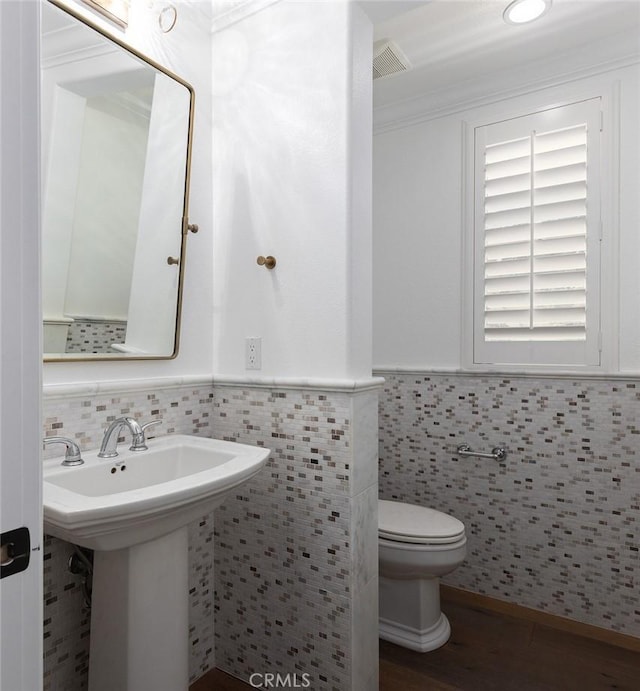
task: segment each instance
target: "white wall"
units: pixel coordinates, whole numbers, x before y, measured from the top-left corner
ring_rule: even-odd
[[[73,224],[73,219],[81,152],[81,137],[69,135],[83,130],[86,99],[64,89],[53,89],[51,82],[43,76],[42,85],[51,87],[42,94],[42,122],[53,122],[55,126],[42,128],[48,135],[42,138],[43,164],[42,174],[44,195],[42,201],[42,303],[44,319],[63,319]],[[57,127],[57,123],[65,123],[65,127]]]
[[[620,261],[619,283],[620,287],[620,306],[619,349],[620,371],[640,373],[640,196],[640,68],[628,71],[622,86],[620,123],[621,133],[620,147],[621,151],[620,184],[620,241],[618,254]]]
[[[45,363],[44,368],[44,384],[105,381],[136,378],[209,374],[212,368],[213,287],[211,277],[213,234],[212,220],[211,141],[212,122],[211,103],[211,3],[206,0],[183,0],[178,3],[178,19],[174,29],[168,34],[161,33],[158,23],[158,13],[162,6],[158,3],[134,2],[126,35],[78,2],[65,0],[69,6],[90,17],[93,21],[188,81],[196,91],[196,105],[189,220],[199,224],[201,232],[188,238],[180,353],[177,359],[169,361],[88,363]]]
[[[159,73],[156,77],[153,100],[156,107],[152,109],[143,184],[142,203],[136,236],[137,243],[134,249],[135,259],[129,304],[126,340],[126,349],[146,353],[167,354],[173,351],[175,339],[175,325],[179,277],[179,265],[168,265],[167,257],[180,257],[182,238],[180,232],[183,210],[183,191],[185,186],[186,138],[190,100],[190,94],[187,88]],[[166,166],[167,161],[171,161],[174,165]]]
[[[102,297],[86,283],[86,276],[102,275],[91,283],[104,284],[105,272],[112,271],[113,263],[99,256],[87,264],[84,252],[78,257],[71,275],[69,270],[74,224],[84,196],[77,183],[86,188],[93,184],[95,176],[89,178],[80,170],[81,160],[86,160],[87,148],[83,146],[86,108],[102,92],[142,88],[149,85],[148,73],[135,60],[115,46],[99,41],[99,46],[87,39],[88,30],[78,25],[78,31],[51,31],[52,18],[61,12],[51,5],[43,5],[43,25],[46,35],[42,44],[41,101],[41,132],[43,204],[42,257],[43,315],[45,319],[64,320],[64,314],[72,313],[115,318],[118,310],[113,308],[98,315],[95,302]],[[93,228],[105,221],[113,222],[116,216],[110,200],[99,191],[108,180],[105,167],[103,174],[107,179],[98,183],[97,200],[85,199]],[[124,278],[115,271],[105,292],[116,293]],[[125,144],[124,139],[106,143],[105,149],[117,157],[123,154],[117,148]],[[107,241],[104,254],[111,257],[117,244]],[[111,179],[122,186],[120,196],[129,186],[123,177],[120,181]],[[127,303],[120,310],[119,318],[126,314]],[[82,285],[79,291],[73,286],[75,278]],[[75,239],[86,238],[86,233],[78,233]],[[125,110],[119,114],[126,119]],[[102,237],[110,238],[109,231]],[[66,306],[67,292],[70,300]],[[70,291],[67,278],[71,279]]]
[[[344,2],[303,2],[284,0],[215,34],[213,48],[214,82],[214,293],[215,305],[214,374],[228,376],[360,378],[371,376],[370,230],[371,74],[372,26],[360,8]],[[246,372],[244,362],[245,337],[262,337],[262,371]],[[274,255],[278,264],[272,272],[256,264],[257,255]]]
[[[620,265],[613,275],[618,277],[621,294],[618,330],[616,324],[618,311],[612,294],[603,306],[612,333],[604,334],[608,342],[619,340],[619,362],[621,371],[640,371],[640,243],[637,230],[640,218],[637,192],[640,188],[638,123],[639,119],[638,94],[638,65],[580,79],[557,87],[552,86],[515,98],[501,97],[500,101],[435,117],[414,118],[412,125],[381,132],[374,137],[374,367],[382,369],[391,367],[456,369],[462,367],[462,291],[465,278],[462,273],[463,195],[463,141],[464,123],[513,111],[516,103],[547,105],[565,100],[568,93],[614,93],[620,88],[620,189],[619,250],[611,234],[618,223],[611,212],[605,220],[608,248],[616,254],[612,260]],[[607,184],[614,182],[617,172],[611,169],[607,174]],[[615,363],[618,354],[614,352],[611,359]],[[520,85],[519,94],[526,90]]]
[[[147,3],[134,3],[127,40],[192,83],[197,92],[190,221],[200,224],[200,233],[189,237],[180,354],[173,362],[45,364],[45,383],[72,382],[209,373],[232,377],[244,377],[244,337],[262,336],[263,370],[255,373],[266,377],[361,378],[371,376],[370,216],[371,104],[370,62],[372,46],[372,26],[360,8],[345,1],[323,3],[281,0],[214,35],[213,61],[209,53],[210,4],[195,1],[179,3],[177,28],[165,35],[156,31],[157,17]],[[278,266],[272,273],[256,264],[258,254],[276,255]],[[215,96],[212,104],[208,95],[211,64]],[[215,174],[212,184],[209,177],[212,150]]]
[[[448,368],[460,365],[461,275],[461,126],[459,117],[450,117],[374,137],[374,289],[374,365],[428,365]]]
[[[140,211],[149,125],[148,118],[111,103],[108,96],[87,99],[83,130],[78,135],[82,142],[78,172],[71,243],[64,308],[65,316],[127,321],[127,316],[137,234],[137,221]]]

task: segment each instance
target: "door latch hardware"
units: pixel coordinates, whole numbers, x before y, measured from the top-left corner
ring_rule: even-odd
[[[31,549],[30,537],[28,528],[22,527],[1,534],[0,563],[0,578],[4,578],[27,569],[29,564]]]

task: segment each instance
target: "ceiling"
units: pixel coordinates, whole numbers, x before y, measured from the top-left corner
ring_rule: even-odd
[[[390,39],[400,48],[411,64],[411,70],[374,81],[374,108],[380,112],[397,104],[405,103],[427,94],[434,105],[445,104],[466,85],[480,94],[486,81],[504,77],[505,88],[513,87],[530,73],[534,63],[537,75],[544,76],[545,62],[555,71],[560,56],[570,72],[595,64],[619,59],[631,53],[640,54],[640,0],[554,0],[550,11],[539,20],[523,26],[507,25],[501,15],[511,0],[356,0],[374,23],[374,41]],[[222,19],[250,6],[258,9],[278,0],[211,0],[214,20]],[[45,15],[43,20],[48,30],[56,30],[55,18]]]
[[[557,65],[557,58],[567,56],[567,65],[575,70],[588,65],[582,63],[619,59],[631,50],[637,54],[640,49],[640,0],[554,0],[550,11],[540,19],[527,25],[515,26],[506,24],[501,17],[510,0],[430,0],[411,10],[376,22],[374,40],[390,39],[395,42],[408,59],[413,68],[408,71],[374,81],[374,106],[378,108],[414,98],[419,94],[450,91],[463,83],[472,84],[508,72],[513,76],[530,69],[532,61],[540,65],[551,60]]]

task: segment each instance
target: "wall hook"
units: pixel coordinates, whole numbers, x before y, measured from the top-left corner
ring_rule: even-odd
[[[276,258],[270,255],[266,257],[260,255],[257,259],[257,264],[261,266],[265,266],[269,270],[273,269],[276,265]]]

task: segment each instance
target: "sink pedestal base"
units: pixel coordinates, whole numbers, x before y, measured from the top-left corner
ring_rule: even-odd
[[[159,538],[121,550],[95,552],[92,602],[89,677],[89,691],[188,691],[188,533],[185,527]]]

